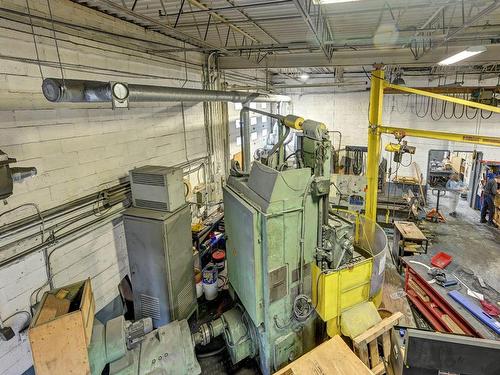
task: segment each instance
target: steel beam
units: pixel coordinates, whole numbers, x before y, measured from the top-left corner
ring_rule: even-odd
[[[376,223],[377,215],[378,178],[379,172],[379,165],[381,152],[380,141],[380,133],[377,129],[381,125],[383,109],[384,82],[384,71],[380,70],[374,70],[372,74],[370,96],[369,116],[368,137],[367,168],[367,186],[365,206],[365,213],[366,217]]]
[[[454,97],[436,93],[419,89],[408,87],[391,84],[384,81],[383,86],[389,88],[412,94],[414,94],[433,98],[434,99],[441,100],[470,107],[493,112],[500,113],[500,108],[493,106],[481,103],[471,101]],[[373,85],[373,78],[372,83]]]
[[[447,95],[452,94],[469,94],[479,90],[488,91],[493,91],[500,94],[500,86],[459,86],[455,87],[445,86],[437,87],[415,87],[415,89],[432,93],[435,93]],[[405,92],[395,89],[388,87],[384,88],[384,94],[405,94]],[[477,74],[481,74],[478,71]]]
[[[266,65],[260,65],[253,61],[248,60],[244,61],[231,56],[221,56],[219,60],[219,68],[225,69],[280,68],[289,68],[347,66],[371,66],[375,63],[383,63],[387,65],[409,67],[429,67],[453,53],[459,52],[465,48],[459,47],[450,48],[440,47],[431,54],[427,54],[417,61],[406,49],[392,49],[386,48],[377,50],[341,51],[336,51],[334,61],[328,60],[322,52],[316,52],[285,54],[275,53],[266,63]],[[500,56],[500,44],[488,46],[488,50],[474,57],[469,60],[457,65],[476,65],[493,64],[498,63],[498,56]]]
[[[212,44],[175,29],[175,28],[165,23],[160,22],[154,18],[140,14],[118,4],[110,0],[99,0],[103,3],[110,7],[118,10],[126,14],[131,17],[150,23],[166,31],[169,36],[174,38],[196,46],[201,47],[217,49],[221,49],[221,47]]]
[[[323,15],[321,6],[317,4],[314,4],[312,0],[293,0],[293,1],[299,12],[321,48],[328,61],[331,60],[333,53],[333,48],[325,43],[326,40],[332,40],[333,36],[327,18]],[[315,10],[314,14],[311,10]]]
[[[480,135],[453,133],[426,130],[405,128],[386,125],[378,126],[378,132],[381,134],[403,134],[406,136],[411,136],[421,138],[443,140],[455,142],[476,144],[500,147],[500,137]]]
[[[443,43],[447,42],[454,38],[454,36],[461,32],[482,18],[495,10],[500,7],[500,0],[494,0],[493,3],[481,11],[476,15],[467,21],[460,27],[452,32],[447,34],[444,39]]]
[[[207,6],[197,0],[187,0],[189,3],[196,7],[205,11],[210,15],[228,26],[235,31],[241,34],[247,38],[255,42],[260,43],[257,39],[240,28],[231,23],[230,21],[223,16],[214,11]]]
[[[494,11],[500,7],[500,0],[494,0],[491,4],[482,10],[477,14],[466,21],[465,21],[463,25],[457,28],[452,31],[448,31],[446,35],[442,39],[442,40],[434,45],[430,48],[422,50],[422,53],[414,58],[418,59],[425,55],[428,51],[433,50],[438,47],[442,46],[447,43],[454,39],[458,34],[462,32],[466,29],[471,26],[485,16],[489,14]]]
[[[238,5],[235,4],[231,6],[225,7],[213,7],[208,10],[201,9],[185,12],[183,14],[201,14],[206,13],[210,11],[215,11],[219,12],[232,11],[242,9],[247,9],[265,7],[271,7],[291,4],[293,0],[277,0],[279,1],[274,1],[259,3],[254,3]],[[169,16],[176,15],[174,14],[169,14]]]
[[[296,42],[298,43],[274,44],[260,44],[250,45],[234,46],[230,46],[224,47],[228,51],[268,51],[291,50],[318,50],[319,46],[311,45],[305,42]],[[211,49],[201,48],[182,48],[178,48],[166,49],[150,50],[149,52],[154,53],[172,53],[188,51],[189,52],[204,52],[211,51]]]

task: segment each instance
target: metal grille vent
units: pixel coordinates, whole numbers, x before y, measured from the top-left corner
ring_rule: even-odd
[[[158,298],[154,297],[144,294],[140,294],[141,308],[141,318],[145,318],[150,317],[153,319],[158,320],[160,319],[160,302]]]
[[[177,298],[179,316],[176,317],[176,319],[180,319],[187,318],[190,312],[189,310],[191,306],[190,305],[194,298],[194,291],[190,282],[185,284],[185,285],[178,295]]]
[[[143,173],[137,173],[132,172],[132,179],[133,183],[146,185],[157,186],[165,186],[165,183],[164,176],[159,174]]]
[[[141,208],[153,209],[167,211],[168,207],[167,203],[158,201],[154,201],[139,199],[135,199],[135,206]]]

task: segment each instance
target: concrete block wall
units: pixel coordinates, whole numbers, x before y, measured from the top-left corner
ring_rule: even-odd
[[[0,22],[0,149],[18,160],[17,166],[35,166],[39,172],[37,176],[15,185],[13,195],[0,205],[0,225],[34,213],[33,207],[25,207],[7,215],[3,213],[24,203],[34,203],[44,210],[115,184],[133,168],[147,164],[173,165],[207,155],[203,104],[185,103],[183,120],[181,103],[131,105],[130,109],[112,110],[110,104],[52,104],[46,101],[41,92],[42,79],[36,59],[35,47],[30,27],[25,18],[3,12]],[[175,56],[167,59],[146,54],[143,44],[116,36],[82,30],[76,31],[56,24],[60,56],[66,78],[85,79],[190,87],[201,87],[201,59],[190,53],[186,63]],[[97,311],[106,305],[118,295],[117,284],[128,271],[127,256],[122,223],[118,220],[107,224],[67,244],[49,250],[55,252],[51,258],[55,287],[91,277]],[[0,269],[0,317],[4,318],[19,310],[29,310],[31,292],[47,281],[43,253],[37,252]],[[65,0],[51,0],[54,19],[90,27],[103,28],[110,32],[172,45],[179,43],[169,38]],[[26,334],[22,334],[7,342],[0,342],[0,375],[14,375],[22,373],[32,365]],[[60,77],[56,50],[50,24],[44,23],[34,28],[41,60],[52,61],[51,66],[41,65],[44,77]],[[30,1],[33,15],[47,17],[46,1]],[[26,12],[24,0],[4,0],[1,6],[21,12]],[[21,314],[4,323],[18,331],[27,317]]]

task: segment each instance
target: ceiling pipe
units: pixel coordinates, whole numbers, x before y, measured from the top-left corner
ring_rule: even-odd
[[[60,103],[65,102],[112,102],[113,100],[126,101],[130,103],[143,102],[233,102],[237,103],[258,102],[290,102],[290,96],[238,91],[223,91],[180,88],[176,87],[129,84],[118,82],[108,82],[81,80],[74,80],[51,78],[45,78],[42,84],[42,90],[45,97],[48,101]]]

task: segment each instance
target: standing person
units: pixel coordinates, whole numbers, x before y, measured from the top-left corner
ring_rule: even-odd
[[[486,223],[486,214],[488,211],[489,215],[488,224],[493,226],[497,226],[493,222],[494,213],[495,211],[494,202],[494,198],[496,194],[497,190],[497,184],[494,173],[487,173],[487,177],[486,182],[483,189],[483,203],[481,211],[481,223]]]
[[[450,209],[451,211],[449,215],[455,218],[457,214],[456,211],[459,201],[460,195],[464,190],[464,185],[457,173],[453,173],[450,177],[446,184],[446,188],[451,194]]]

